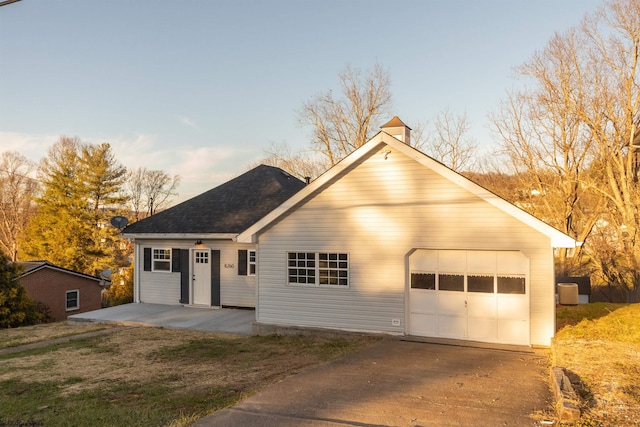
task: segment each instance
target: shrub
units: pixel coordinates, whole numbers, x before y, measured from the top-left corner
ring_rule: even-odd
[[[17,264],[10,262],[4,253],[0,252],[0,328],[13,328],[21,326],[31,325],[44,322],[47,318],[46,312],[42,312],[34,301],[27,295],[26,290],[19,282],[18,278],[22,268]]]

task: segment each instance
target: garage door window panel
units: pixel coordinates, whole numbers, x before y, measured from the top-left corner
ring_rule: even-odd
[[[467,276],[467,282],[468,292],[485,293],[494,293],[494,275],[474,275],[472,274]]]
[[[439,290],[445,291],[449,291],[464,292],[464,275],[456,274],[438,274],[438,286]]]
[[[413,289],[436,290],[436,273],[424,273],[412,272],[411,275],[411,288]]]
[[[524,276],[518,276],[508,275],[510,276],[499,275],[497,279],[498,289],[498,294],[526,294],[526,281]]]

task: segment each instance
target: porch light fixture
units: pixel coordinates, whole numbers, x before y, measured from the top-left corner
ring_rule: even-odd
[[[201,240],[197,240],[195,243],[196,247],[197,245],[201,245],[202,243],[202,241]]]

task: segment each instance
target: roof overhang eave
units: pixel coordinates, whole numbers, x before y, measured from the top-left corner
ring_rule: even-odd
[[[569,236],[557,230],[553,229],[552,233],[548,234],[551,240],[551,244],[553,248],[574,248],[582,246],[582,242],[577,241]]]
[[[163,240],[174,239],[180,240],[185,239],[197,239],[204,240],[202,239],[219,240],[235,240],[239,233],[122,233],[121,236],[126,238],[135,239]]]

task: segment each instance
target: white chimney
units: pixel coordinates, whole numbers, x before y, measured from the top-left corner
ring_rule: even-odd
[[[390,121],[385,124],[381,126],[381,129],[392,136],[410,146],[410,133],[411,129],[405,124],[395,115]]]

